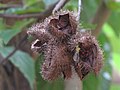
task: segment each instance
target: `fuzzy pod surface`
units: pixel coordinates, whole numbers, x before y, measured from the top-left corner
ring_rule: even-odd
[[[28,30],[28,34],[36,38],[36,41],[33,42],[31,46],[31,49],[36,52],[41,53],[41,52],[44,53],[44,59],[45,59],[42,65],[41,70],[42,77],[46,80],[51,81],[56,79],[61,76],[62,76],[66,79],[67,79],[71,78],[72,74],[72,67],[74,67],[74,68],[81,80],[88,74],[92,71],[97,75],[102,67],[103,61],[103,53],[97,41],[93,35],[92,37],[90,33],[85,31],[85,32],[78,31],[77,28],[78,24],[76,20],[76,17],[73,12],[67,11],[60,11],[50,16],[43,21],[45,22],[35,24]]]

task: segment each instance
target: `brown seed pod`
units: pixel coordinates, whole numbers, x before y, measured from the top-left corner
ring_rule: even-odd
[[[46,30],[46,26],[42,23],[38,23],[36,24],[35,24],[30,28],[29,29],[27,32],[28,34],[36,38],[37,39],[38,39],[42,42],[46,42],[50,39],[50,35],[49,34]]]
[[[34,41],[31,46],[31,50],[35,52],[40,53],[44,51],[46,47],[46,43],[41,42],[38,38],[37,40]]]
[[[70,54],[67,50],[67,46],[61,43],[60,43],[56,45],[50,42],[48,45],[47,49],[46,47],[45,56],[45,61],[43,65],[42,66],[42,73],[41,71],[43,78],[46,80],[50,80],[48,81],[53,80],[54,80],[59,77],[59,76],[63,74],[64,76],[64,78],[70,78],[72,73],[71,70],[71,66],[72,58]]]
[[[47,32],[45,28],[46,28],[44,24],[40,23],[36,23],[38,24],[35,24],[30,28],[29,29],[27,32],[27,33],[37,39],[32,43],[31,47],[31,51],[32,50],[35,52],[39,52],[39,53],[43,51],[46,45],[46,44],[50,38],[51,38],[49,33]]]
[[[74,68],[81,80],[86,76],[89,72],[94,71],[95,74],[98,74],[102,66],[103,55],[102,50],[101,50],[97,41],[90,33],[86,32],[79,32],[76,30],[78,25],[76,19],[75,14],[74,16],[73,12],[65,11],[61,11],[59,12],[58,12],[45,19],[43,23],[37,24],[30,28],[30,31],[28,31],[28,34],[31,35],[37,39],[32,45],[31,47],[33,51],[35,51],[39,53],[42,52],[44,53],[44,62],[41,68],[41,72],[42,76],[44,79],[49,81],[57,79],[59,76],[63,75],[65,79],[67,79],[71,77],[72,73],[72,67],[74,67]]]
[[[81,37],[82,38],[76,38],[76,40],[78,44],[77,44],[80,49],[79,52],[78,56],[79,58],[77,59],[80,59],[75,61],[74,59],[75,63],[74,66],[76,70],[76,71],[82,80],[90,71],[91,73],[92,69],[96,75],[100,70],[102,66],[102,59],[103,61],[102,51],[99,46],[97,41],[93,36],[92,37],[90,33],[82,33],[84,34],[80,33],[82,34]]]
[[[74,66],[76,71],[81,80],[91,71],[91,69],[90,65],[85,62],[81,61],[80,60],[77,64],[75,61]]]
[[[47,27],[48,32],[52,35],[58,38],[65,39],[67,39],[67,37],[71,37],[69,36],[75,34],[77,26],[77,24],[76,27],[74,26],[76,25],[71,25],[74,24],[75,24],[77,23],[73,22],[73,19],[70,19],[70,15],[71,17],[70,13],[66,13],[61,15],[60,15],[55,18],[52,17],[52,19],[50,19]]]

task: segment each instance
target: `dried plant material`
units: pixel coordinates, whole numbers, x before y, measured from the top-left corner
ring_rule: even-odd
[[[34,25],[30,28],[29,29],[27,33],[32,36],[38,39],[43,42],[47,42],[48,41],[50,37],[49,33],[47,33],[45,28],[47,27],[45,25],[41,23],[38,23]]]
[[[80,60],[75,61],[74,59],[75,63],[74,66],[76,70],[76,71],[82,80],[89,72],[94,71],[95,74],[97,74],[100,70],[102,66],[102,62],[103,58],[101,49],[100,48],[96,39],[92,36],[91,35],[90,33],[86,32],[82,33],[80,34],[82,35],[78,35],[81,37],[77,38],[79,37],[76,37],[76,40],[75,40],[77,44],[80,49],[79,51],[75,51],[75,52],[79,52],[78,57],[80,58],[76,58]]]
[[[45,46],[46,48],[46,43],[41,42],[39,39],[37,39],[32,43],[31,48],[32,51],[40,53],[40,52],[44,51]]]
[[[72,73],[71,72],[71,64],[72,58],[69,52],[67,52],[67,46],[64,44],[60,43],[56,45],[51,44],[50,43],[46,49],[45,54],[45,61],[42,67],[42,72],[41,72],[44,78],[44,79],[49,80],[53,80],[55,79],[62,74],[64,75],[64,78],[70,78]]]
[[[44,62],[41,68],[41,72],[42,76],[44,79],[49,81],[54,80],[61,76],[62,76],[66,79],[71,78],[72,72],[72,67],[74,67],[74,68],[81,80],[89,73],[92,71],[96,74],[99,72],[102,66],[103,55],[102,51],[99,46],[97,41],[90,33],[86,32],[81,32],[77,31],[77,25],[76,16],[72,13],[74,12],[64,11],[60,11],[49,17],[45,19],[43,23],[37,24],[32,27],[28,32],[29,35],[31,35],[37,39],[32,45],[31,48],[34,51],[39,52],[37,53],[43,52],[44,54]]]

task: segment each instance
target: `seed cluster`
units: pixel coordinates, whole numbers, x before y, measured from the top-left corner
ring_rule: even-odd
[[[31,46],[31,49],[36,52],[41,53],[41,52],[44,53],[44,59],[45,59],[42,65],[41,70],[42,76],[44,79],[49,81],[57,79],[59,76],[63,76],[66,79],[71,78],[72,74],[72,68],[73,66],[80,79],[82,80],[88,73],[92,71],[96,74],[99,72],[102,66],[103,55],[102,50],[101,50],[97,41],[94,36],[90,36],[92,35],[88,32],[83,32],[77,31],[77,27],[78,23],[77,23],[75,15],[74,16],[73,12],[67,11],[61,11],[59,12],[58,12],[45,19],[44,22],[35,24],[29,29],[27,33],[30,35],[31,35],[36,38],[36,41],[33,42]]]

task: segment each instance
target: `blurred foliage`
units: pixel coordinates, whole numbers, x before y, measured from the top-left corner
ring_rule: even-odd
[[[120,12],[120,1],[118,0],[105,0],[106,3],[108,7],[109,8],[114,11]]]
[[[10,57],[10,61],[20,70],[27,79],[28,80],[31,87],[33,90],[33,86],[35,75],[35,68],[33,59],[26,53],[23,52],[18,50],[14,55]],[[10,54],[8,53],[12,53],[10,52],[14,50],[14,48],[10,47],[3,47],[5,48],[1,47],[0,48],[0,52],[1,54],[4,58],[8,56]]]
[[[112,77],[112,67],[116,68],[119,74],[120,72],[120,25],[120,1],[116,0],[104,0],[106,4],[111,11],[111,14],[108,20],[109,21],[106,21],[98,38],[100,44],[103,49],[104,53],[104,65],[99,75],[97,76],[93,75],[92,73],[87,76],[83,81],[83,90],[120,90],[120,86],[113,83],[111,83]],[[40,73],[40,69],[43,58],[42,55],[38,56],[39,57],[35,60],[33,60],[31,56],[29,56],[26,52],[20,51],[18,50],[11,58],[10,56],[10,61],[21,71],[28,81],[32,89],[33,89],[33,85],[36,80],[36,86],[37,90],[63,90],[64,86],[64,84],[63,79],[59,79],[53,82],[48,82],[43,80]],[[0,18],[0,51],[1,55],[5,58],[9,53],[11,53],[14,48],[7,45],[10,40],[15,36],[22,32],[24,28],[29,26],[29,24],[33,23],[37,20],[33,19],[29,19],[19,20],[15,22],[13,26],[7,26],[5,23],[4,19]],[[45,10],[50,5],[57,2],[59,0],[23,0],[24,7],[10,8],[4,11],[4,13],[9,14],[25,14],[41,12]],[[80,22],[80,26],[81,28],[90,29],[94,29],[95,27],[96,26],[89,23],[89,22],[94,16],[97,9],[100,4],[101,0],[82,0],[82,9]],[[75,12],[77,12],[78,2],[77,0],[71,0],[65,5],[64,9],[67,9],[72,10]],[[4,7],[8,5],[5,4],[0,4],[0,7]],[[3,10],[1,10],[0,13],[3,13]]]

